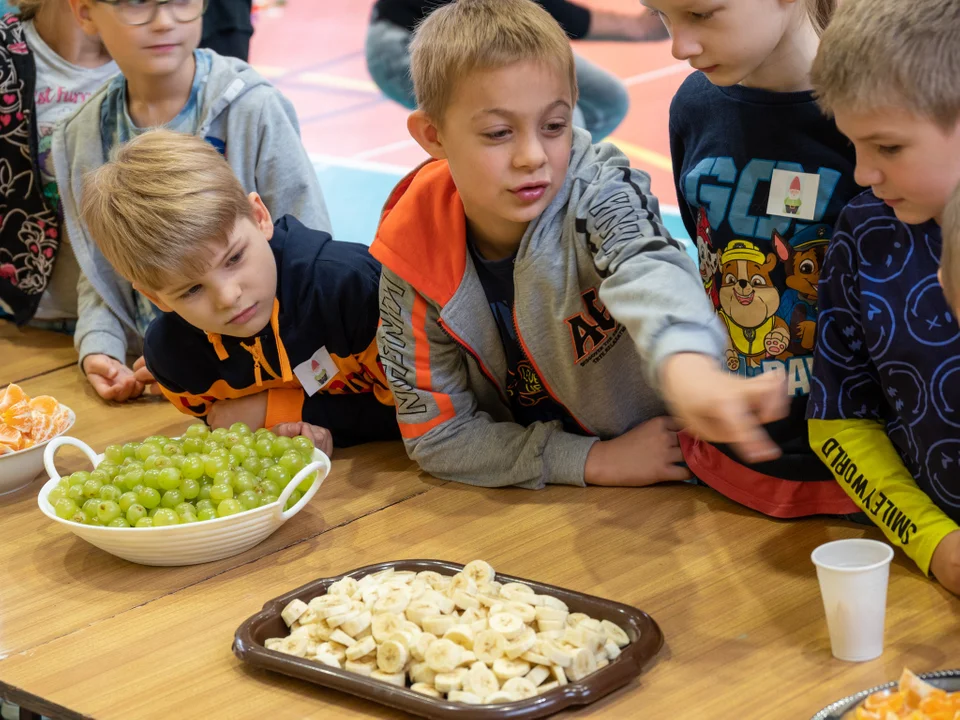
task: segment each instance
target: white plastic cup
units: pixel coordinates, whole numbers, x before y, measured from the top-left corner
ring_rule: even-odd
[[[883,652],[886,602],[890,563],[894,555],[892,547],[885,543],[867,539],[846,539],[823,544],[813,551],[811,558],[817,569],[817,574],[824,606],[833,656],[843,661],[860,662],[878,658]]]

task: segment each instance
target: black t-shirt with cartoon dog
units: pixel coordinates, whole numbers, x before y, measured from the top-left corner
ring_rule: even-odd
[[[810,386],[817,315],[817,285],[825,250],[840,210],[859,191],[853,179],[855,155],[852,145],[820,111],[810,92],[778,93],[739,86],[717,88],[699,71],[687,78],[670,105],[670,137],[678,199],[684,224],[697,245],[702,282],[730,336],[726,357],[728,370],[749,378],[779,366],[785,370],[792,399],[791,417],[768,428],[785,453],[782,459],[758,469],[768,476],[790,480],[829,480],[831,476],[809,449],[804,414]],[[783,516],[813,513],[785,510]],[[730,458],[730,449],[718,448]]]

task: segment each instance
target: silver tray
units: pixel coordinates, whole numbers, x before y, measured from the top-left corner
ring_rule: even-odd
[[[886,689],[895,687],[898,683],[894,681],[865,690],[837,701],[819,711],[811,720],[841,720],[844,714],[854,709],[871,694]],[[929,682],[933,685],[948,692],[960,691],[960,669],[955,669],[919,674],[918,677]]]

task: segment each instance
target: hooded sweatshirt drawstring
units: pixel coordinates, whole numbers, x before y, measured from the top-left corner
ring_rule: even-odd
[[[280,363],[280,375],[276,373],[267,360],[264,353],[260,338],[258,336],[252,345],[240,343],[241,347],[251,354],[254,364],[254,373],[256,385],[263,386],[261,366],[275,379],[280,379],[285,382],[291,382],[294,377],[285,348],[281,340],[279,326],[279,301],[275,298],[270,322],[273,332]],[[229,356],[228,352],[223,344],[221,334],[207,333],[207,339],[212,345],[220,361],[226,360]]]

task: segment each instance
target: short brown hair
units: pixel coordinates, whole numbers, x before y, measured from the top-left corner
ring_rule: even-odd
[[[8,0],[7,4],[17,9],[20,19],[26,21],[34,18],[43,5],[45,0]]]
[[[942,234],[942,248],[940,272],[941,281],[945,295],[953,311],[960,307],[960,184],[954,191],[946,206],[943,217]]]
[[[456,83],[472,71],[495,69],[523,60],[543,61],[556,66],[569,77],[573,102],[577,101],[577,85],[573,54],[567,36],[553,17],[532,0],[458,0],[434,10],[417,28],[411,46],[411,72],[418,106],[438,123],[454,94]]]
[[[80,213],[106,260],[126,279],[150,290],[159,290],[185,276],[193,276],[205,272],[216,247],[226,245],[237,222],[243,218],[253,219],[252,209],[243,188],[224,158],[209,143],[198,137],[160,129],[149,131],[115,150],[110,161],[84,178]]]
[[[955,0],[843,0],[823,35],[819,51],[812,68],[812,81],[819,102],[825,110],[832,113],[838,107],[859,112],[881,110],[885,107],[902,107],[948,128],[955,124],[960,112],[960,4]]]

